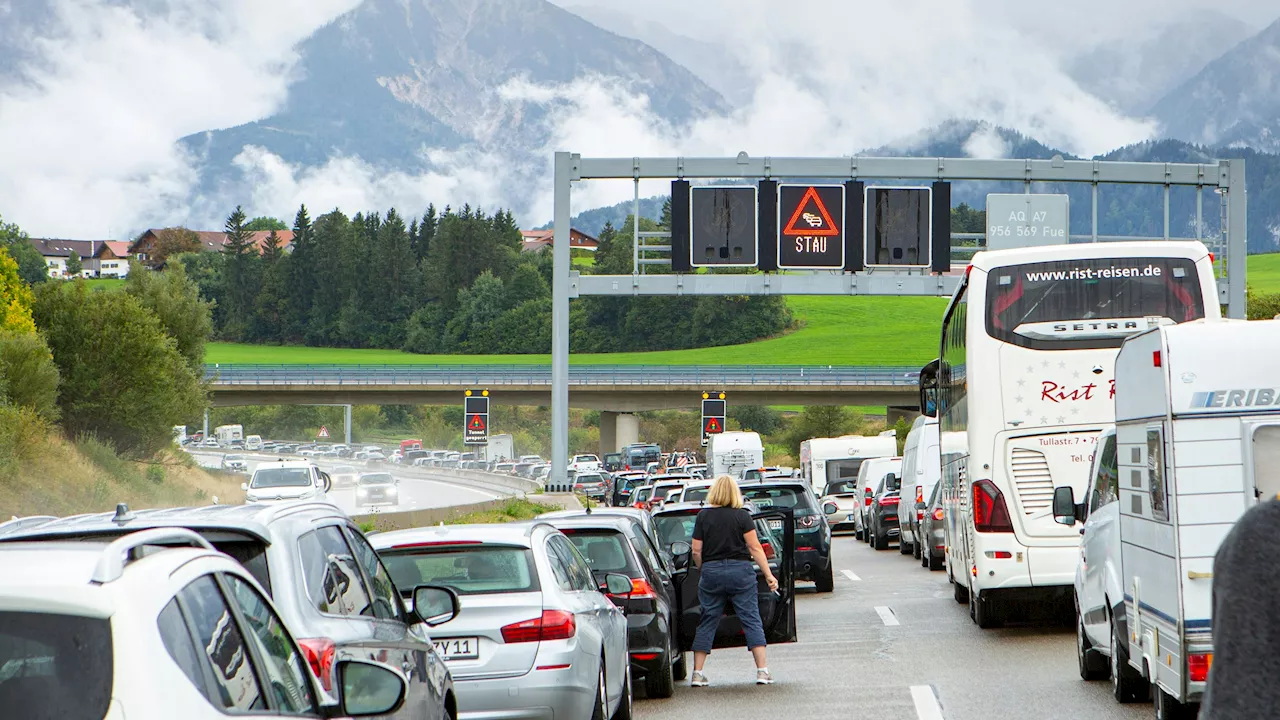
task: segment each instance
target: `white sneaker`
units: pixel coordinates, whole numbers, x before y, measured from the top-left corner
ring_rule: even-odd
[[[756,676],[756,685],[764,685],[773,684],[773,680],[769,671],[763,668],[761,669],[757,669]]]
[[[709,683],[704,673],[696,671],[691,674],[691,679],[690,683],[691,687],[705,687],[709,685]]]

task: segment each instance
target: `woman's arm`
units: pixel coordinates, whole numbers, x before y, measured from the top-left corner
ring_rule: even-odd
[[[753,528],[743,536],[747,544],[750,554],[763,574],[771,590],[777,590],[778,586],[778,582],[771,572],[766,556],[760,543],[755,529]]]
[[[702,560],[701,555],[703,540],[694,538],[691,543],[691,552],[693,565],[700,569]]]

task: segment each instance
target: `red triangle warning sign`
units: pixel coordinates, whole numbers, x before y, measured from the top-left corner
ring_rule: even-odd
[[[784,235],[795,236],[836,236],[840,234],[840,229],[836,226],[829,213],[814,187],[809,187],[796,207],[789,221],[782,231]]]
[[[715,417],[711,417],[707,419],[704,432],[709,434],[722,432],[721,424],[719,419]]]
[[[474,414],[468,425],[469,430],[477,432],[481,432],[485,430],[486,426],[485,421],[483,416],[479,414]]]

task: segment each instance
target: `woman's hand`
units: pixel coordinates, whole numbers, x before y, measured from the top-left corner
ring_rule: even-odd
[[[779,584],[776,578],[770,573],[766,578],[767,585],[771,591],[777,591]]]

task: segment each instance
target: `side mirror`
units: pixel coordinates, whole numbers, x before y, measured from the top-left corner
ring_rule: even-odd
[[[247,492],[249,488],[248,487],[248,483],[241,483],[241,490],[245,492]]]
[[[1076,509],[1072,488],[1068,486],[1055,487],[1053,498],[1052,507],[1055,522],[1067,526],[1072,526],[1077,522]]]
[[[339,661],[335,668],[340,689],[340,704],[327,708],[326,717],[358,717],[392,714],[401,707],[406,695],[407,683],[403,675],[387,665],[362,660],[349,659]]]
[[[925,502],[921,501],[922,502],[917,502],[915,506],[917,510],[923,510],[927,509],[927,505]]]
[[[621,596],[629,596],[632,592],[632,581],[628,576],[618,573],[608,573],[605,578],[605,586],[607,591],[610,595]]]
[[[412,595],[413,599],[413,612],[417,620],[433,627],[446,623],[455,618],[460,611],[459,599],[455,591],[446,587],[431,585],[421,585],[414,588]]]
[[[688,542],[681,541],[677,541],[670,544],[669,549],[672,555],[678,557],[690,553],[692,548]]]
[[[823,504],[823,512],[828,515],[833,514],[839,511],[839,508],[837,504],[830,502]]]

